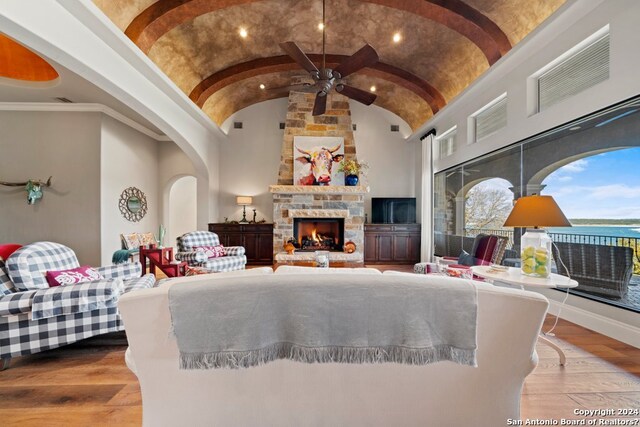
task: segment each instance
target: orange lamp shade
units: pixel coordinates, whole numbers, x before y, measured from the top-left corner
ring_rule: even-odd
[[[517,199],[511,212],[504,224],[505,227],[520,227],[524,228],[551,227],[564,227],[571,226],[571,224],[552,197],[548,196],[532,195]]]
[[[236,200],[237,205],[245,206],[253,204],[252,203],[252,197],[250,196],[238,196],[237,195]]]

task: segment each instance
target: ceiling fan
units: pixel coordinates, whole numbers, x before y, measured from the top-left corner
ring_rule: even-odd
[[[312,116],[323,115],[326,111],[327,95],[333,88],[339,93],[366,105],[372,104],[376,100],[376,95],[366,91],[345,84],[342,79],[366,67],[371,66],[379,60],[378,54],[372,46],[367,44],[351,56],[347,58],[334,69],[327,68],[325,58],[326,30],[325,19],[325,0],[323,0],[322,9],[322,66],[319,70],[294,41],[283,42],[279,46],[299,65],[308,72],[314,81],[314,85],[301,85],[297,88],[293,86],[289,89],[315,90],[316,94]]]

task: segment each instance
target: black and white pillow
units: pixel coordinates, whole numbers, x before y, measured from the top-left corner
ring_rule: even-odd
[[[7,273],[4,260],[0,259],[0,296],[11,294],[15,292],[15,288],[13,283],[10,279]]]

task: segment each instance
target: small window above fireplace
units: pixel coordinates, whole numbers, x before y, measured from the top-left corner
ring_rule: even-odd
[[[294,218],[294,237],[298,245],[298,251],[314,251],[319,250],[342,251],[344,243],[344,218]]]

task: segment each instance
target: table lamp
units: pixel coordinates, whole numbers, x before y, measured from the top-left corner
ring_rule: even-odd
[[[242,219],[238,222],[241,223],[249,223],[249,222],[246,218],[246,206],[251,205],[252,203],[252,197],[248,196],[238,196],[237,195],[236,200],[237,205],[243,206],[243,214]]]
[[[512,210],[504,224],[505,227],[521,227],[527,229],[521,240],[521,269],[523,274],[536,277],[548,277],[550,273],[550,265],[552,240],[542,227],[566,227],[571,225],[553,198],[549,196],[532,195],[517,199]]]

